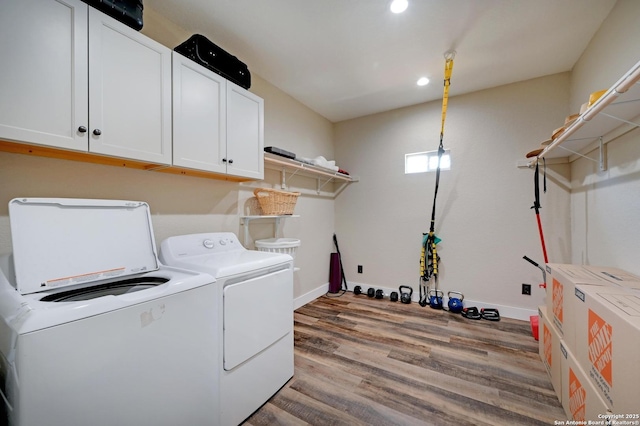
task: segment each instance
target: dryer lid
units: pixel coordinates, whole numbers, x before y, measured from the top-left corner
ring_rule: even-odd
[[[25,294],[105,280],[111,278],[124,277],[159,269],[148,203],[135,201],[35,198],[20,198],[9,201],[9,209],[16,287],[21,294]]]

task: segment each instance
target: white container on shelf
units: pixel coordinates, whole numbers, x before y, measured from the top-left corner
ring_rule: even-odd
[[[295,259],[296,252],[301,243],[299,239],[289,238],[271,238],[267,239],[256,240],[255,243],[256,249],[259,251],[287,254],[291,255]]]

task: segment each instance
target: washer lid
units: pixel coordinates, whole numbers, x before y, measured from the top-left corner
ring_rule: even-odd
[[[45,290],[133,275],[159,269],[148,203],[133,201],[33,198],[12,199],[9,204],[16,286],[21,295]]]

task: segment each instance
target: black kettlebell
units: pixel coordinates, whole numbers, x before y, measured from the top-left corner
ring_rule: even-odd
[[[382,299],[384,296],[383,290],[379,289],[375,291],[375,298],[378,299]]]
[[[449,291],[448,294],[449,299],[448,301],[448,305],[449,311],[454,313],[458,313],[462,312],[463,308],[463,303],[464,297],[462,293],[461,292],[453,291]],[[457,297],[452,297],[452,294],[461,296],[459,298]]]
[[[354,287],[353,292],[356,295],[358,295],[362,294],[362,290],[361,286],[358,285]]]
[[[430,293],[430,301],[429,303],[431,308],[436,309],[442,309],[443,307],[443,292],[439,290],[435,289],[431,289],[429,295]]]
[[[398,292],[393,291],[393,292],[390,293],[390,301],[395,302],[399,301],[398,300]]]
[[[375,289],[373,288],[369,288],[367,291],[367,296],[370,297],[374,297],[375,295]]]
[[[413,291],[412,287],[403,285],[399,287],[400,297],[400,299],[402,303],[407,304],[411,303],[411,300]],[[410,291],[403,291],[403,289],[407,289]]]

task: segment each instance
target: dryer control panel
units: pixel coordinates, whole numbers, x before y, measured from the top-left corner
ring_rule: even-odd
[[[162,242],[160,253],[161,261],[166,264],[171,264],[170,259],[180,259],[214,253],[225,253],[235,251],[244,251],[246,250],[240,243],[236,235],[230,232],[218,232],[216,233],[207,233],[184,235],[171,237]]]

